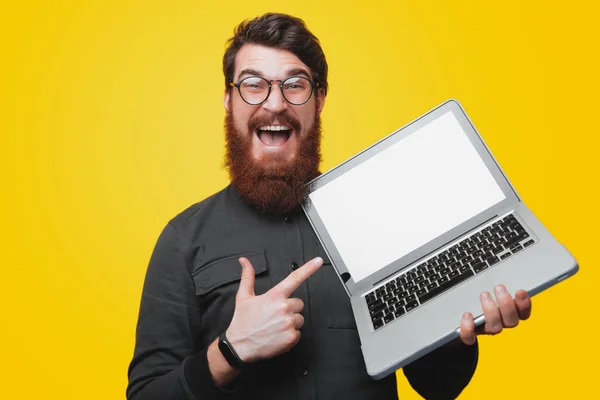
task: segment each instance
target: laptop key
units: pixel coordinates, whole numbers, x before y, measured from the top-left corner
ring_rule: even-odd
[[[405,308],[407,312],[415,308],[419,305],[416,301],[412,301],[412,302],[406,304]]]
[[[475,273],[479,273],[489,267],[488,266],[487,264],[483,262],[479,262],[472,266]]]
[[[517,245],[510,248],[510,249],[513,254],[523,249],[523,247],[519,244]]]
[[[515,244],[528,237],[529,237],[529,234],[527,232],[523,232],[522,234],[515,236],[506,241],[505,245],[504,243],[505,248],[509,248],[513,246]]]
[[[461,260],[462,264],[463,265],[464,265],[472,261],[473,259],[473,257],[469,255],[469,256],[466,257]]]
[[[395,317],[398,318],[404,314],[405,314],[405,310],[401,307],[398,307],[394,313]]]
[[[373,321],[373,323],[374,329],[378,329],[383,326],[383,319],[379,318],[379,319]]]
[[[523,229],[521,225],[517,220],[509,225],[510,228],[514,230],[521,230]]]
[[[511,256],[512,254],[509,252],[504,254],[499,258],[502,260],[503,260]]]
[[[385,302],[380,302],[370,307],[370,311],[371,315],[375,315],[376,314],[382,310],[386,308],[386,306]]]
[[[487,261],[490,266],[494,265],[495,264],[500,261],[498,257],[494,256],[488,258],[484,261]]]
[[[534,241],[535,240],[531,239],[530,240],[524,243],[523,246],[526,247],[527,247],[534,243]]]
[[[379,319],[383,317],[384,313],[383,311],[379,311],[379,312],[373,315],[372,313],[371,318],[374,322],[374,320]]]
[[[466,264],[464,265],[459,268],[459,272],[462,274],[463,274],[468,271],[470,271],[470,267],[469,264]]]
[[[388,313],[390,314],[386,314],[384,318],[384,321],[386,324],[389,323],[395,319],[395,317],[393,313]]]

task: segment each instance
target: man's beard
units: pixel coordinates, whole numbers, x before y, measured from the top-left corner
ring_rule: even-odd
[[[225,120],[226,143],[227,141],[225,164],[233,184],[239,193],[246,201],[267,214],[278,215],[290,212],[299,206],[307,198],[306,183],[318,176],[321,157],[320,148],[321,129],[320,116],[315,111],[315,118],[311,127],[305,131],[301,133],[301,124],[294,118],[287,115],[277,115],[277,122],[292,127],[298,144],[294,160],[284,159],[279,155],[264,155],[264,160],[255,160],[252,155],[252,143],[256,130],[260,126],[270,125],[274,118],[255,118],[250,120],[248,124],[248,134],[240,133],[234,124],[232,112],[228,111]]]

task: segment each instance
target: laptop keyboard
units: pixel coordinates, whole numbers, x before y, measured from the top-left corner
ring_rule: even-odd
[[[508,215],[424,262],[407,272],[381,285],[364,295],[375,331],[475,275],[493,266],[536,242],[512,214]]]

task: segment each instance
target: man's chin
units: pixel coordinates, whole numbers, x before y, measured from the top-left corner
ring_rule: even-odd
[[[258,163],[254,166],[254,170],[263,178],[267,179],[268,178],[273,179],[284,180],[292,175],[294,171],[293,165],[288,161],[272,160],[267,161],[263,161]]]

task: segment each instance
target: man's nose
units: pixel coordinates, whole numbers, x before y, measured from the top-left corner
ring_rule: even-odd
[[[273,85],[270,94],[267,99],[262,105],[265,109],[275,114],[280,113],[287,108],[287,102],[283,96],[282,92],[279,86]]]

